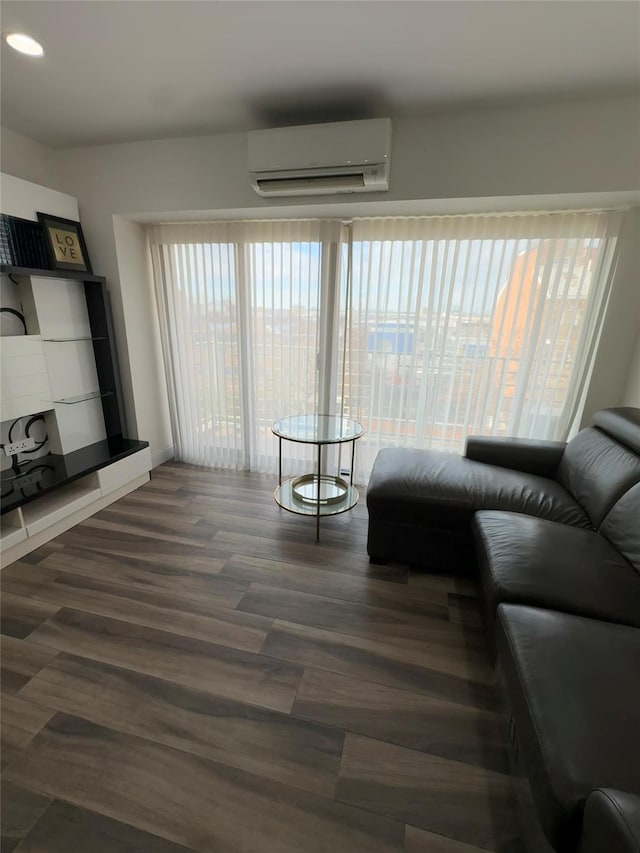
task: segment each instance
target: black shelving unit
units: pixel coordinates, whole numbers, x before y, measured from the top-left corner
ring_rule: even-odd
[[[100,398],[107,439],[67,454],[50,454],[20,465],[19,470],[4,471],[1,478],[2,496],[0,513],[5,514],[39,497],[120,460],[149,446],[147,442],[125,438],[126,429],[110,304],[105,278],[76,271],[40,269],[1,264],[0,272],[15,277],[46,277],[78,281],[83,284],[91,334],[81,340],[91,340],[99,386],[93,394],[59,400],[54,402],[71,405],[92,398]],[[63,343],[81,338],[58,338],[49,341]]]
[[[19,475],[12,471],[4,471],[1,476],[2,514],[8,513],[85,476],[123,459],[149,446],[147,442],[119,437],[99,442],[68,454],[50,454],[34,459],[25,466],[21,466]]]

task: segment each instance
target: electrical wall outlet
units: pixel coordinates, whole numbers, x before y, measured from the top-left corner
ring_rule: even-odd
[[[34,439],[28,437],[9,444],[5,444],[4,448],[4,452],[7,457],[10,457],[19,453],[28,451],[36,447],[38,442]]]

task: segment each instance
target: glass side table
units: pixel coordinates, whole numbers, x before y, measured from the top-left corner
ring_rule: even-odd
[[[355,443],[364,433],[362,426],[351,419],[330,415],[299,415],[278,420],[272,427],[272,432],[279,438],[279,484],[274,493],[275,502],[282,508],[292,513],[316,517],[316,541],[319,541],[320,518],[348,511],[358,503],[359,495],[352,483],[355,454]],[[317,445],[317,472],[282,481],[282,440]],[[351,442],[351,463],[347,482],[341,477],[322,473],[323,447]]]

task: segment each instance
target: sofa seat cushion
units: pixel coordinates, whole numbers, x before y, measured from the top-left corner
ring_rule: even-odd
[[[528,604],[640,627],[640,574],[616,549],[606,538],[598,533],[542,519],[506,512],[484,511],[476,514],[472,523],[477,559],[480,571],[487,626],[491,633],[498,605],[502,602]]]
[[[367,499],[370,516],[407,525],[416,525],[452,530],[468,530],[473,512],[482,509],[506,510],[554,520],[566,524],[590,529],[591,525],[585,512],[569,493],[556,481],[534,475],[471,460],[458,455],[436,451],[401,448],[386,448],[378,453],[368,486]]]
[[[549,610],[503,603],[498,610],[497,636],[500,661],[516,725],[517,739],[542,827],[552,845],[559,850],[574,850],[578,841],[584,803],[591,790],[599,786],[640,794],[640,631],[634,628]]]

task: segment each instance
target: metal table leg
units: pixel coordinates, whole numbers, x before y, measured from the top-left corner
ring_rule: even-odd
[[[354,467],[355,453],[355,438],[352,443],[351,465],[350,470],[349,485],[352,486],[353,484]]]
[[[318,443],[318,471],[317,494],[317,500],[316,537],[316,542],[319,542],[320,522],[320,508],[321,486],[321,459],[322,445]]]

